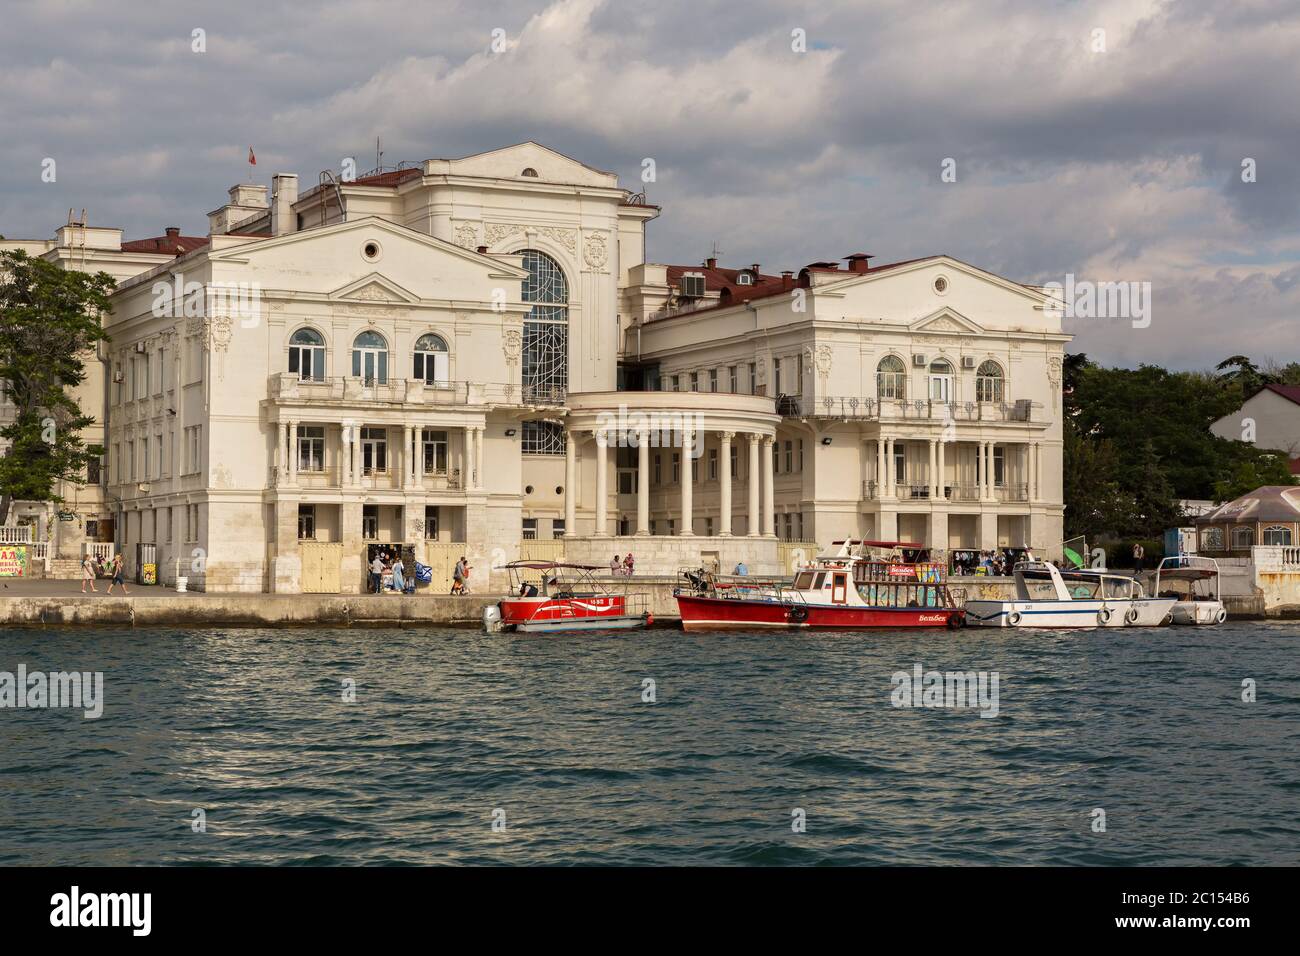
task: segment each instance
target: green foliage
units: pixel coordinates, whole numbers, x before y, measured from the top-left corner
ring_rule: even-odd
[[[16,408],[15,419],[0,430],[9,447],[0,459],[0,524],[6,519],[12,500],[62,501],[57,492],[58,481],[80,481],[89,461],[104,454],[100,446],[86,446],[79,433],[95,421],[81,410],[69,390],[85,380],[85,356],[104,336],[99,317],[107,311],[115,281],[105,273],[90,274],[65,269],[21,250],[0,252],[0,384]]]
[[[1227,500],[1262,484],[1293,484],[1283,456],[1240,441],[1230,441],[1211,434],[1212,422],[1234,411],[1260,387],[1281,377],[1276,370],[1261,371],[1246,356],[1233,356],[1220,363],[1217,372],[1174,372],[1148,364],[1135,369],[1102,368],[1079,353],[1065,359],[1065,520],[1067,537],[1076,534],[1154,537],[1182,520],[1175,503],[1179,499]]]

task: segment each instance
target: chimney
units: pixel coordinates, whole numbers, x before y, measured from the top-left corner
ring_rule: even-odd
[[[297,232],[296,216],[292,207],[297,202],[299,187],[297,174],[279,173],[272,177],[271,230],[273,237]]]
[[[717,267],[717,259],[714,257],[708,257],[704,263],[705,267],[711,270],[715,270]]]
[[[782,289],[787,291],[794,288],[794,275],[792,271],[784,271],[781,273],[782,285]]]
[[[180,228],[175,226],[165,227],[165,234],[167,238],[175,239],[179,237],[180,233]]]
[[[868,272],[869,266],[869,259],[874,257],[866,253],[858,252],[844,257],[849,263],[849,270],[856,273],[864,273]]]
[[[760,274],[760,263],[753,263],[751,268],[755,281],[757,281]]]

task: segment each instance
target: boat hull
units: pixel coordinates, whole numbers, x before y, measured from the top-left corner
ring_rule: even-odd
[[[967,625],[987,627],[1058,628],[1078,628],[1158,626],[1165,623],[1175,602],[1171,599],[1151,599],[1131,600],[1090,600],[1086,599],[1039,601],[970,601],[965,604]]]
[[[677,599],[683,630],[707,630],[765,628],[866,630],[873,629],[927,628],[935,629],[959,626],[964,612],[954,608],[890,608],[862,607],[710,597],[678,594]]]
[[[650,621],[649,614],[630,614],[624,595],[588,595],[562,598],[550,598],[542,597],[505,599],[500,602],[501,624],[504,629],[530,633],[635,628],[647,626]]]
[[[1227,615],[1221,601],[1216,600],[1190,601],[1180,601],[1175,602],[1171,611],[1172,623],[1182,625],[1215,625],[1225,622]]]

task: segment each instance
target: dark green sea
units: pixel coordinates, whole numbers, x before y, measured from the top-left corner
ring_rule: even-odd
[[[0,671],[103,671],[104,716],[88,721],[79,710],[0,709],[0,864],[1167,864],[1300,864],[1300,627],[1293,623],[1232,622],[1222,627],[1109,631],[808,634],[687,634],[676,630],[559,636],[486,635],[472,630],[0,630]],[[891,705],[892,673],[925,670],[998,672],[999,713],[986,719],[973,709],[902,709]],[[1255,680],[1257,700],[1242,701],[1242,680]],[[355,682],[355,701],[344,701],[345,680]]]

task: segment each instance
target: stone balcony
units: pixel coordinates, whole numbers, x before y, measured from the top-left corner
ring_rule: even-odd
[[[562,407],[565,400],[565,390],[505,383],[451,382],[429,383],[421,380],[392,378],[382,381],[354,376],[334,376],[317,379],[302,379],[296,373],[286,372],[269,376],[268,396],[276,404],[333,404],[337,405],[382,404],[422,407],[507,406],[534,407]]]
[[[786,419],[821,419],[853,421],[900,422],[1012,423],[1045,425],[1050,423],[1041,404],[1024,399],[1013,402],[942,402],[926,400],[882,400],[852,396],[814,396],[781,395],[777,400],[777,411]]]

